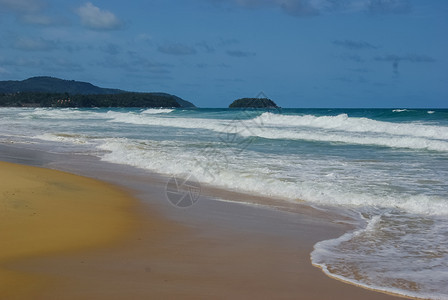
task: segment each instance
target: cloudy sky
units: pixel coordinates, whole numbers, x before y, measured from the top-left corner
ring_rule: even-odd
[[[0,0],[0,80],[22,80],[29,77],[43,75],[91,82],[96,85],[134,91],[161,91],[175,94],[202,107],[225,107],[236,98],[256,96],[262,91],[282,107],[448,107],[448,0],[148,0],[122,1],[114,0],[68,1],[46,0]]]

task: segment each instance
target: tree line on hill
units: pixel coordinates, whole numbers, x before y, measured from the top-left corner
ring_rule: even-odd
[[[241,98],[232,102],[229,106],[229,108],[279,108],[275,102],[270,99],[266,98]]]
[[[146,108],[159,107],[168,107],[172,108],[183,107],[195,107],[195,105],[174,95],[163,93],[149,93],[129,92],[117,89],[101,88],[90,83],[71,80],[65,80],[57,78],[45,76],[38,76],[19,81],[12,80],[4,81],[0,81],[0,106],[29,107],[142,107]]]
[[[172,108],[187,107],[178,102],[178,97],[169,94],[153,93],[134,93],[130,92],[117,94],[96,94],[80,95],[82,94],[70,95],[66,93],[24,92],[19,92],[15,93],[4,93],[0,94],[0,106],[7,107],[142,107],[146,108],[157,107],[167,107]]]

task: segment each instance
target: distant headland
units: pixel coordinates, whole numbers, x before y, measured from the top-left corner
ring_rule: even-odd
[[[101,88],[90,83],[44,76],[34,77],[21,81],[0,81],[0,107],[97,107],[131,107],[154,108],[158,107],[173,108],[191,108],[196,106],[192,103],[174,95],[163,93],[148,93],[130,92],[117,89]]]
[[[243,98],[233,101],[229,106],[229,108],[268,108],[270,109],[275,108],[279,108],[275,102],[270,99],[266,98]]]

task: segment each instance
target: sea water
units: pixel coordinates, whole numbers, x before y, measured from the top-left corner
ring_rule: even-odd
[[[181,176],[189,173],[202,183],[224,188],[265,195],[291,202],[305,201],[313,206],[342,209],[358,220],[357,228],[336,239],[319,242],[311,254],[312,263],[320,267],[330,276],[370,288],[417,297],[448,300],[448,110],[434,109],[295,109],[269,110],[195,109],[97,109],[0,108],[0,143],[24,143],[30,146],[51,148],[55,152],[95,155],[106,161],[133,166],[162,174]]]

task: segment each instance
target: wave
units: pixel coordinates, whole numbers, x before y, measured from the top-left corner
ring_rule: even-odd
[[[62,108],[57,109],[53,108],[35,108],[35,109],[24,111],[17,114],[20,116],[29,119],[37,119],[60,120],[65,120],[69,119],[71,120],[94,119],[105,119],[106,117],[104,113],[92,111],[83,110],[75,108]]]
[[[59,142],[77,144],[89,144],[89,138],[83,135],[79,134],[54,133],[43,133],[45,134],[40,134],[33,137],[31,138],[35,139],[44,140],[42,141]]]
[[[270,113],[264,113],[258,117],[254,121],[260,124],[273,126],[296,127],[308,127],[325,129],[349,132],[376,133],[384,133],[393,135],[397,135],[421,137],[425,137],[435,139],[448,139],[448,127],[442,126],[427,125],[411,123],[396,123],[379,121],[366,118],[358,118],[350,117],[346,114],[342,114],[335,116],[322,116],[318,117],[311,115],[299,116],[281,115]]]
[[[149,108],[151,109],[147,109],[141,112],[143,114],[165,114],[170,113],[174,111],[174,109],[170,109],[156,108]]]
[[[110,162],[129,165],[167,175],[181,175],[187,173],[194,175],[200,182],[225,188],[282,198],[289,201],[304,200],[314,204],[349,207],[380,207],[403,210],[412,213],[426,215],[448,215],[448,202],[439,196],[419,195],[377,195],[366,193],[365,188],[359,191],[354,188],[349,190],[337,186],[337,179],[324,180],[323,184],[319,184],[313,177],[300,179],[291,174],[293,180],[285,180],[286,174],[273,170],[285,168],[292,162],[280,160],[277,156],[268,157],[264,154],[250,153],[243,156],[235,156],[231,149],[226,147],[197,148],[186,151],[187,145],[180,142],[166,141],[161,142],[149,141],[143,142],[120,138],[103,139],[97,149],[108,152],[101,157],[102,159]],[[307,174],[311,172],[310,168],[317,169],[324,167],[311,160],[308,165],[302,164],[302,171]],[[269,162],[277,157],[274,169],[270,169]],[[250,156],[252,160],[248,162],[246,156]],[[232,156],[232,165],[228,162]]]
[[[226,126],[226,122],[224,121],[214,119],[192,118],[169,117],[164,114],[161,117],[160,114],[142,114],[131,112],[124,113],[120,112],[112,111],[108,111],[105,115],[109,120],[109,122],[124,123],[138,125],[160,126],[193,129],[204,129],[216,131],[220,132],[224,130]]]
[[[240,133],[249,136],[256,136],[269,139],[279,139],[302,140],[324,142],[344,143],[348,144],[381,146],[395,148],[402,148],[418,150],[427,150],[444,152],[448,152],[448,141],[443,141],[414,137],[396,136],[392,137],[388,136],[357,136],[348,134],[340,133],[312,132],[295,132],[271,129],[272,130],[261,130],[255,134],[252,131],[246,130]]]
[[[379,207],[400,210],[415,214],[434,216],[448,216],[448,202],[442,196],[418,194],[377,194],[369,192],[364,186],[352,186],[348,190],[344,181],[347,175],[339,175],[331,173],[322,174],[322,169],[333,166],[327,162],[301,160],[301,173],[308,174],[304,179],[295,174],[285,171],[293,162],[277,155],[271,156],[254,152],[241,156],[235,156],[233,149],[219,145],[204,147],[199,145],[189,146],[188,142],[172,141],[146,141],[123,138],[106,138],[76,134],[53,134],[45,133],[33,138],[53,142],[59,142],[95,147],[95,151],[103,160],[115,163],[128,165],[167,175],[181,175],[187,173],[193,174],[200,182],[226,188],[235,189],[240,191],[277,197],[290,201],[304,200],[310,203],[321,205],[339,206],[352,208],[373,207]],[[374,180],[363,182],[367,185],[375,184]],[[371,176],[387,176],[380,173],[372,173]],[[355,173],[358,169],[348,169]],[[250,161],[246,161],[248,156],[252,157]],[[232,164],[228,163],[232,156]],[[271,164],[275,159],[275,165]],[[334,168],[339,164],[335,163]]]
[[[191,118],[180,118],[160,117],[156,115],[147,115],[130,112],[126,113],[110,111],[105,115],[110,118],[109,122],[115,122],[142,125],[159,126],[210,130],[220,133],[232,133],[247,137],[251,136],[269,139],[283,139],[341,143],[361,145],[376,145],[385,147],[440,151],[444,152],[448,151],[448,128],[444,126],[426,125],[410,123],[395,123],[378,121],[366,118],[351,118],[344,114],[336,116],[324,116],[318,117],[311,115],[300,116],[280,115],[267,112],[252,119],[246,120],[226,120]]]
[[[319,267],[329,276],[363,287],[411,297],[429,299],[446,299],[448,292],[446,284],[448,277],[446,270],[448,266],[446,248],[448,244],[444,237],[448,232],[448,227],[445,220],[434,218],[424,218],[390,212],[383,213],[365,218],[366,223],[365,227],[346,233],[335,239],[318,242],[310,256],[313,265]]]
[[[275,114],[267,112],[248,120],[224,120],[214,119],[169,117],[169,113],[173,111],[172,109],[151,109],[140,112],[126,112],[110,111],[106,112],[86,111],[75,109],[45,109],[40,108],[18,113],[25,118],[31,118],[61,120],[90,120],[94,119],[120,123],[155,126],[210,130],[222,134],[232,133],[244,137],[258,137],[268,139],[301,140],[315,142],[340,143],[358,145],[374,145],[384,147],[448,152],[448,127],[444,126],[429,125],[412,123],[397,123],[378,121],[366,118],[359,118],[349,117],[345,114],[334,116],[320,116],[306,115],[300,116]],[[62,141],[61,137],[51,137]]]

